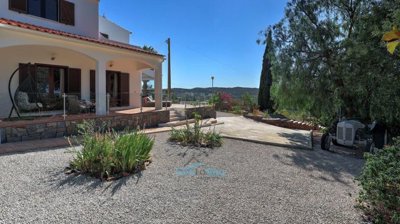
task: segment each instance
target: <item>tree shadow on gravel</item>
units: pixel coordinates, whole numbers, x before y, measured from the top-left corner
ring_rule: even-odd
[[[290,142],[293,147],[301,145],[305,145],[308,146],[310,140],[310,135],[306,136],[308,135],[304,133],[286,133],[282,132],[284,133],[278,133],[279,136],[285,138],[290,141]]]
[[[65,187],[75,187],[84,189],[82,193],[98,191],[99,189],[104,194],[110,191],[111,197],[120,190],[121,190],[123,186],[126,186],[128,181],[132,179],[136,179],[135,184],[137,185],[143,175],[141,171],[133,175],[127,177],[123,177],[112,181],[102,181],[96,178],[82,174],[77,175],[73,174],[68,175],[63,172],[57,172],[52,174],[51,173],[52,178],[51,185],[54,190],[61,190]]]
[[[216,149],[216,148],[197,147],[195,146],[183,146],[177,143],[170,142],[166,143],[171,147],[164,148],[167,154],[167,156],[176,156],[184,158],[190,158],[194,157],[198,158],[203,157],[207,157],[211,155]]]
[[[295,166],[308,171],[318,171],[322,173],[317,177],[310,173],[310,177],[325,181],[332,182],[338,182],[345,185],[349,186],[348,180],[343,176],[347,175],[351,175],[353,177],[357,177],[361,172],[365,160],[355,158],[350,156],[343,155],[331,153],[326,151],[315,149],[318,146],[315,146],[313,151],[303,150],[287,149],[294,153],[282,155],[274,154],[272,157],[285,165],[290,166]]]

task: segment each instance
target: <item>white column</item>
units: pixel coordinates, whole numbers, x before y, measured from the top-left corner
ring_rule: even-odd
[[[158,110],[162,109],[162,64],[160,63],[155,69],[155,78],[154,82],[155,88],[155,108]]]
[[[130,96],[130,106],[134,108],[138,108],[141,107],[141,102],[142,100],[140,95],[141,91],[141,72],[139,71],[132,71],[130,74],[130,84],[129,88]]]
[[[81,77],[81,99],[86,100],[90,100],[90,69],[88,68],[82,68]]]
[[[96,76],[95,80],[96,92],[96,115],[106,115],[107,113],[106,98],[106,69],[107,61],[105,60],[97,60],[96,65]]]
[[[139,92],[140,98],[139,107],[142,108],[143,106],[143,94],[142,89],[143,91],[142,84],[142,80],[143,76],[142,78],[143,73],[141,72],[139,72],[139,83],[138,88],[139,86]]]

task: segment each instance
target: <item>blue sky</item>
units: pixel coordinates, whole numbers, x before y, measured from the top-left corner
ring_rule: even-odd
[[[169,37],[171,38],[172,80],[172,87],[190,88],[197,87],[211,87],[211,75],[215,76],[215,86],[222,87],[258,87],[264,46],[256,44],[259,31],[263,30],[269,25],[276,23],[283,17],[286,0],[117,0],[100,0],[100,15],[104,15],[110,20],[131,31],[131,44],[142,46],[146,44],[152,46],[160,53],[167,55],[167,46],[164,41]],[[167,67],[167,61],[165,61],[163,71],[163,86],[166,87]]]

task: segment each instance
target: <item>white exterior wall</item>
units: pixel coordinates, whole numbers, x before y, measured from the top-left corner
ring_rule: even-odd
[[[55,21],[43,18],[21,13],[16,12],[9,9],[9,0],[0,0],[0,18],[4,18],[22,22],[29,23],[34,25],[41,26],[76,34],[90,37],[94,38],[98,38],[99,28],[98,14],[99,12],[99,0],[67,0],[75,4],[75,26],[66,25]]]
[[[116,41],[124,43],[129,44],[130,33],[131,32],[127,30],[112,22],[108,20],[102,16],[99,16],[99,32],[103,33],[108,35],[110,40]]]

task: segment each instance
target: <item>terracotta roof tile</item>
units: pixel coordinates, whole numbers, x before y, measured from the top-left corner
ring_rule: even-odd
[[[43,27],[17,21],[1,18],[0,19],[0,24],[1,24],[18,27],[25,29],[37,31],[50,34],[66,37],[85,41],[100,44],[109,46],[133,51],[161,57],[165,57],[163,55],[144,50],[141,48],[137,46],[127,44],[115,41],[101,39],[97,39],[80,35],[70,33],[53,29]]]

